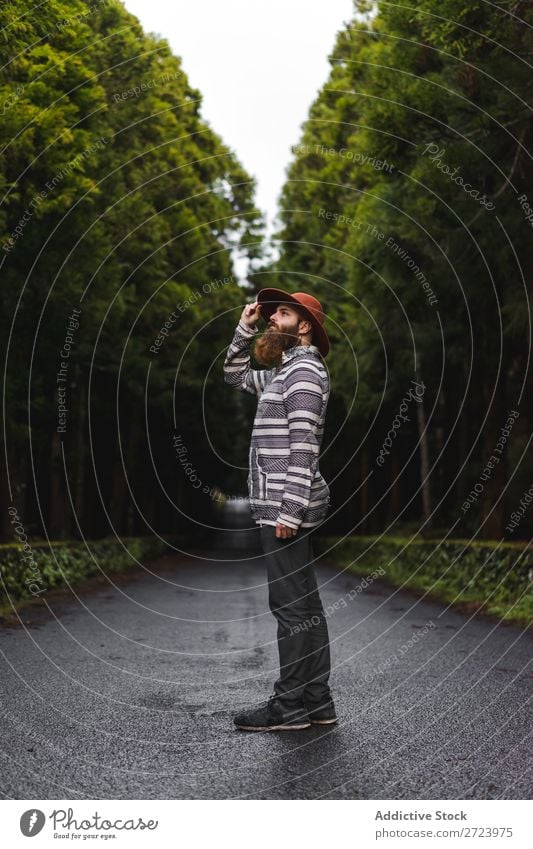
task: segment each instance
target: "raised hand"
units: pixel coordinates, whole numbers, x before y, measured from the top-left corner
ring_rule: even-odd
[[[241,315],[241,321],[250,327],[256,326],[255,325],[261,316],[261,307],[258,302],[254,302],[245,306]]]

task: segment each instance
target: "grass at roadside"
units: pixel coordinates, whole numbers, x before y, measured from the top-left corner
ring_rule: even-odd
[[[445,540],[414,540],[398,537],[350,536],[344,538],[328,536],[316,538],[315,551],[361,575],[380,567],[384,570],[383,579],[395,586],[403,586],[432,596],[443,601],[478,609],[507,621],[527,626],[533,622],[533,596],[531,584],[533,576],[533,549],[525,543],[472,542],[459,539]]]
[[[129,537],[118,539],[113,537],[99,540],[46,542],[28,542],[24,545],[13,543],[0,546],[0,616],[12,616],[13,610],[29,604],[36,605],[50,591],[55,591],[79,585],[91,579],[138,569],[141,562],[160,556],[169,550],[167,540],[156,537]],[[174,537],[172,543],[177,543]]]

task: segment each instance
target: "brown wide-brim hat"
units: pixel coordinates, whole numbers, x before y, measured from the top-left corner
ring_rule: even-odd
[[[261,308],[261,315],[267,323],[279,304],[284,303],[295,306],[311,323],[313,331],[313,341],[322,356],[326,357],[330,348],[329,338],[324,328],[324,322],[325,314],[320,302],[313,296],[306,293],[290,293],[274,288],[264,288],[257,294],[257,301]]]

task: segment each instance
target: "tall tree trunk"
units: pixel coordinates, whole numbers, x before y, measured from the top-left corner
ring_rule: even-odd
[[[126,485],[124,476],[123,461],[120,456],[115,459],[113,467],[112,486],[112,491],[110,505],[110,517],[113,531],[119,534],[123,531],[123,525]]]
[[[114,532],[122,533],[131,529],[133,515],[130,509],[130,503],[127,497],[129,493],[126,475],[128,476],[129,484],[132,488],[137,462],[137,454],[141,433],[137,417],[133,416],[131,420],[125,450],[116,458],[113,471],[112,493],[110,511]]]
[[[429,444],[426,426],[425,401],[425,390],[421,394],[417,391],[418,401],[416,401],[417,421],[420,450],[420,466],[421,486],[423,517],[426,529],[431,523],[431,494],[429,474],[430,465],[429,456]],[[420,386],[424,386],[422,380],[417,375],[417,381]]]
[[[506,407],[505,376],[503,370],[483,432],[483,468],[481,474],[482,478],[481,482],[484,488],[480,500],[480,525],[484,522],[481,532],[482,538],[499,540],[503,537],[506,517],[504,498],[500,498],[504,488],[507,477],[507,460],[514,423],[510,428],[505,426],[510,412]],[[491,461],[492,457],[493,469],[487,466]],[[490,402],[490,395],[486,400],[488,406]],[[504,444],[502,440],[498,445],[498,440],[506,439]],[[502,435],[502,428],[506,431]]]
[[[0,530],[2,541],[11,542],[11,526],[10,517],[7,511],[11,504],[11,496],[9,490],[6,464],[5,453],[5,443],[2,435],[0,442],[0,514],[1,530]]]
[[[50,495],[48,535],[54,540],[66,538],[70,532],[70,509],[67,505],[65,476],[62,447],[62,441],[58,432],[54,431],[51,442],[50,463]]]
[[[86,410],[86,402],[85,393],[86,389],[84,381],[80,378],[78,385],[78,408],[76,442],[76,469],[75,490],[74,499],[77,522],[80,526],[81,531],[83,534],[85,525],[84,520],[85,492],[85,465],[86,459],[85,436]]]
[[[138,416],[134,416],[130,429],[129,437],[126,451],[127,471],[131,489],[135,492],[135,485],[140,479],[139,477],[142,472],[142,463],[139,459],[139,450],[142,433]],[[131,497],[129,497],[127,511],[127,525],[126,529],[128,534],[134,534],[135,520],[137,509]],[[139,496],[140,488],[137,487],[136,501],[139,503]]]
[[[399,476],[401,466],[397,451],[394,451],[390,459],[390,472],[389,483],[391,487],[388,504],[386,518],[386,527],[398,520],[401,507],[400,490],[400,485],[401,479]]]
[[[470,431],[470,402],[468,396],[463,396],[464,403],[460,415],[457,407],[457,415],[459,415],[459,420],[457,427],[459,432],[457,442],[458,450],[457,465],[454,471],[456,476],[456,503],[460,505],[464,502],[470,490],[468,476],[468,468],[466,463],[466,459],[468,451]],[[463,390],[466,386],[466,379],[463,385]]]
[[[2,434],[1,447],[0,470],[1,477],[0,492],[0,505],[2,513],[2,519],[1,532],[4,539],[8,542],[13,541],[13,533],[10,515],[7,511],[12,504],[17,510],[20,520],[25,516],[27,485],[27,478],[28,460],[26,439],[27,429],[22,429],[18,434],[6,424],[7,444],[9,454],[7,461],[9,468],[9,476],[6,464],[6,448]]]
[[[369,471],[369,450],[366,443],[360,453],[360,481],[362,485],[360,489],[360,531],[362,534],[366,534],[368,530],[368,521],[369,489],[370,479],[364,483]]]

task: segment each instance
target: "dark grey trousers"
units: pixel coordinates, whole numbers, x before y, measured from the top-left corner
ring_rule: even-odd
[[[330,671],[330,654],[328,628],[317,586],[313,561],[312,528],[300,529],[296,535],[287,539],[276,538],[276,527],[271,525],[261,525],[260,530],[261,543],[267,566],[270,608],[277,621],[277,633],[280,667],[280,675],[274,686],[274,691],[283,706],[291,709],[305,705],[310,708],[327,703],[331,698],[328,682]]]

